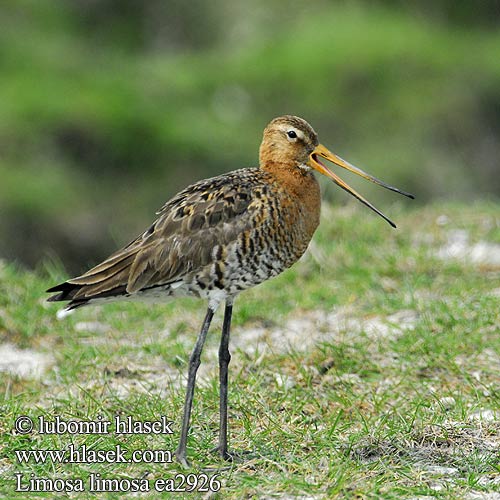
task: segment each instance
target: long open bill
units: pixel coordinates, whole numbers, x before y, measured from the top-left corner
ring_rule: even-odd
[[[352,172],[385,188],[413,199],[414,197],[412,194],[405,192],[387,184],[380,180],[368,174],[331,152],[320,143],[311,154],[309,158],[309,165],[322,174],[330,178],[339,186],[343,189],[348,192],[383,218],[393,227],[396,228],[396,225],[386,216],[355,190],[346,183],[329,169],[319,160],[318,155],[335,164]]]

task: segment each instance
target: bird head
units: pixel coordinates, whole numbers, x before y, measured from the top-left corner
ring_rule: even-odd
[[[293,166],[305,171],[315,170],[329,178],[340,187],[349,193],[384,219],[392,226],[396,227],[394,223],[360,194],[328,168],[322,161],[322,158],[385,188],[413,199],[413,195],[389,185],[348,162],[330,151],[319,142],[317,134],[308,122],[299,117],[287,115],[273,119],[264,130],[263,140],[260,147],[260,164],[285,164]]]

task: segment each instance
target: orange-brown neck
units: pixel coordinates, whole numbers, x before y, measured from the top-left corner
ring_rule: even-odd
[[[261,165],[261,169],[270,173],[274,179],[274,183],[286,204],[293,205],[293,210],[302,223],[310,238],[319,224],[321,201],[321,196],[319,184],[312,171],[308,170],[290,164],[269,162]]]

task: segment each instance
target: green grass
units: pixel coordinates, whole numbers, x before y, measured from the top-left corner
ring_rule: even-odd
[[[499,262],[438,258],[435,253],[460,231],[467,231],[469,246],[482,242],[500,245],[499,204],[473,205],[434,205],[409,211],[395,206],[387,210],[400,227],[395,231],[357,204],[339,208],[324,207],[324,216],[311,250],[292,270],[241,296],[236,302],[232,336],[233,358],[230,367],[230,447],[253,452],[245,461],[227,466],[208,451],[216,444],[218,426],[217,347],[222,319],[218,313],[208,339],[196,394],[188,452],[193,471],[184,471],[176,464],[93,464],[17,463],[15,449],[65,449],[69,444],[102,450],[115,448],[176,450],[184,393],[178,382],[185,376],[187,360],[203,317],[205,304],[194,300],[181,300],[153,307],[133,303],[83,309],[62,322],[55,318],[56,306],[45,304],[44,290],[65,276],[51,267],[32,274],[5,263],[0,267],[0,332],[2,341],[52,356],[53,366],[38,380],[1,373],[0,498],[26,498],[26,493],[14,493],[14,473],[44,477],[87,478],[91,472],[106,478],[147,478],[151,487],[157,478],[172,478],[179,472],[218,474],[222,487],[218,498],[250,498],[309,495],[315,498],[417,498],[421,495],[452,499],[465,498],[473,492],[500,492],[500,417],[488,411],[500,409]],[[139,421],[152,420],[164,415],[174,422],[174,435],[69,435],[15,434],[12,429],[18,415],[69,420],[131,415]],[[411,328],[397,328],[402,325],[401,311],[413,318]],[[280,336],[292,339],[290,350],[279,342]],[[119,498],[120,493],[101,493],[98,498]],[[257,346],[250,332],[260,332],[261,340]],[[287,335],[295,328],[299,341]],[[498,259],[498,246],[488,250]],[[39,497],[53,498],[53,493],[38,493]],[[381,329],[392,316],[394,325]]]

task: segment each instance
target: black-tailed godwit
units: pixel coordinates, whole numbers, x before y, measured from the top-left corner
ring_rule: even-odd
[[[219,353],[220,381],[220,429],[217,450],[221,457],[229,459],[227,436],[228,368],[231,357],[228,348],[233,302],[239,293],[279,274],[296,262],[305,251],[319,223],[321,198],[319,185],[314,175],[315,170],[328,177],[382,217],[394,227],[394,223],[323,164],[321,157],[386,188],[412,198],[410,194],[388,185],[346,162],[319,143],[316,132],[305,120],[294,116],[282,116],[271,121],[265,129],[260,149],[259,168],[245,168],[195,183],[176,195],[162,207],[155,222],[139,237],[81,276],[69,280],[48,290],[56,293],[49,301],[69,301],[66,311],[87,305],[127,299],[151,299],[162,300],[168,297],[193,296],[207,299],[208,308],[200,333],[189,361],[188,379],[180,441],[175,455],[181,464],[187,466],[186,448],[196,376],[202,350],[213,315],[221,303],[226,302]]]

